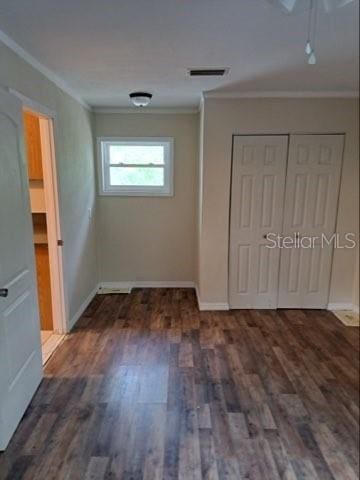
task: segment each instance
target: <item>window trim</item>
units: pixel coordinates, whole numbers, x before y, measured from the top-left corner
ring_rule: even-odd
[[[173,196],[174,170],[174,137],[98,137],[97,141],[98,147],[98,167],[99,195],[104,196],[141,196],[168,197]],[[107,146],[115,143],[143,145],[164,145],[164,186],[123,186],[110,186],[109,181],[108,151]]]

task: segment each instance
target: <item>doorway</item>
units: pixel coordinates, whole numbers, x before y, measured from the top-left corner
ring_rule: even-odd
[[[23,116],[25,151],[27,163],[30,204],[33,228],[33,239],[35,258],[37,292],[40,320],[42,355],[44,365],[62,341],[66,332],[64,309],[63,282],[61,248],[63,243],[61,239],[59,219],[59,208],[55,156],[53,126],[53,119],[35,109],[23,104]]]

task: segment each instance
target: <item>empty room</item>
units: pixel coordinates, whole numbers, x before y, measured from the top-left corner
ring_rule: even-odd
[[[0,480],[359,480],[359,0],[0,0]]]

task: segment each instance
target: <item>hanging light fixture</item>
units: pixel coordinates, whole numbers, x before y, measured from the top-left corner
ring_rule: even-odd
[[[315,65],[317,61],[315,53],[315,45],[317,21],[318,6],[321,2],[326,12],[330,12],[335,9],[343,7],[353,2],[355,0],[266,0],[270,3],[280,8],[284,13],[290,14],[308,10],[309,11],[308,18],[307,39],[305,45],[305,53],[307,56],[307,61],[309,65]]]
[[[305,47],[305,52],[308,57],[308,65],[316,65],[315,44],[316,31],[317,15],[317,9],[318,5],[317,0],[310,0],[310,7],[308,16],[308,20],[307,39]]]
[[[311,7],[311,0],[266,0],[270,3],[282,9],[286,13],[296,13],[301,11],[305,11]],[[333,11],[335,9],[343,7],[350,3],[351,3],[355,0],[314,0],[316,1],[320,1],[323,5],[326,11],[329,12]]]
[[[311,65],[315,65],[316,63],[316,56],[314,51],[312,51],[309,56],[308,59],[308,64]]]
[[[311,45],[309,40],[308,40],[305,47],[305,52],[308,56],[309,55],[313,52],[312,51]]]
[[[152,94],[145,92],[134,92],[129,94],[130,99],[134,106],[139,107],[146,107],[150,102],[152,98]]]

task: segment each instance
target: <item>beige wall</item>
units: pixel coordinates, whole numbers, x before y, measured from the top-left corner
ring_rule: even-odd
[[[95,230],[95,217],[89,218],[88,211],[91,207],[94,212],[95,200],[93,148],[91,117],[90,113],[71,97],[58,88],[51,82],[0,42],[0,85],[15,89],[24,95],[56,112],[55,132],[56,154],[59,185],[61,227],[64,242],[63,253],[63,263],[67,317],[68,322],[72,319],[81,305],[97,284]]]
[[[207,98],[204,105],[204,139],[202,167],[202,193],[201,197],[202,211],[199,230],[200,234],[199,269],[198,273],[201,302],[227,303],[228,299],[228,244],[230,193],[230,178],[232,134],[296,133],[346,133],[344,161],[338,212],[337,231],[342,233],[355,231],[357,223],[359,195],[358,186],[359,164],[358,122],[357,101],[352,99],[213,99]],[[329,301],[335,303],[352,303],[354,297],[355,257],[355,250],[335,250]]]
[[[145,114],[136,113],[132,114],[95,114],[95,136],[123,136],[127,137],[166,136],[175,137],[175,153],[174,164],[175,172],[174,197],[112,197],[98,196],[98,204],[99,224],[97,237],[99,274],[100,280],[104,282],[135,281],[193,281],[195,272],[196,229],[196,199],[198,144],[198,114]]]
[[[56,112],[57,118],[55,128],[57,164],[59,179],[61,222],[64,245],[64,269],[67,318],[71,319],[99,281],[198,281],[202,302],[226,303],[228,299],[228,238],[230,195],[231,144],[233,134],[272,133],[346,133],[346,140],[337,232],[356,231],[358,214],[358,178],[359,166],[357,101],[350,99],[205,99],[199,128],[199,114],[95,114],[95,136],[173,136],[175,140],[175,196],[170,198],[122,197],[97,197],[97,215],[98,271],[96,263],[95,198],[92,125],[92,116],[87,110],[6,47],[0,43],[0,85],[11,87]],[[358,273],[355,269],[355,250],[336,250],[334,257],[330,296],[330,303],[358,303]],[[198,155],[199,138],[203,138],[203,144]],[[93,217],[89,219],[88,208],[93,209]]]

